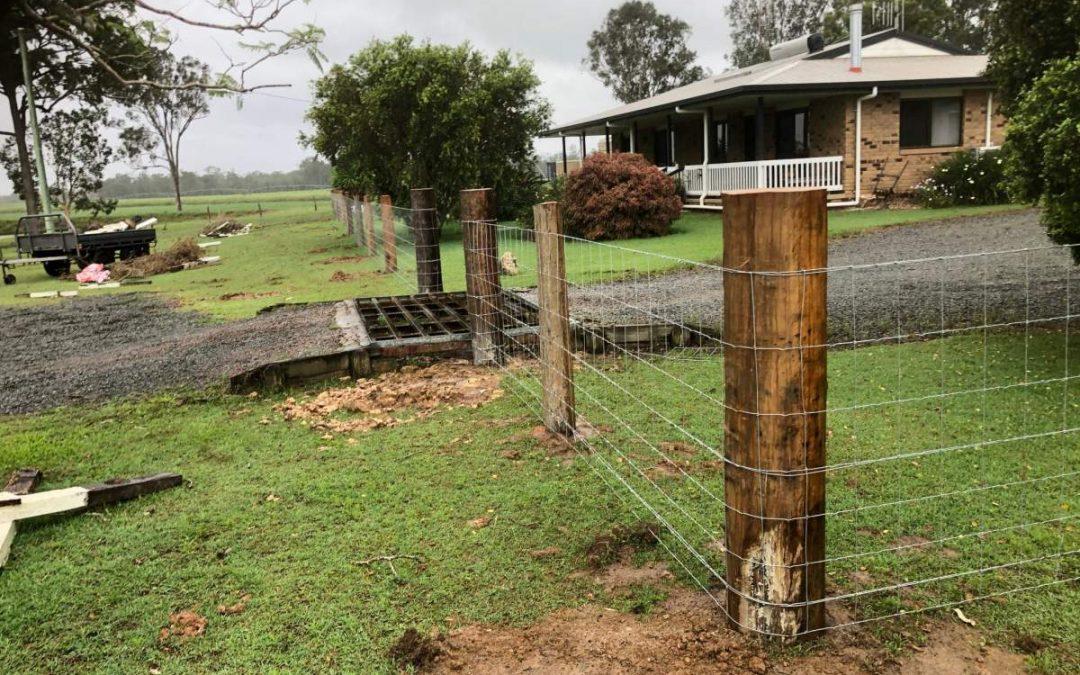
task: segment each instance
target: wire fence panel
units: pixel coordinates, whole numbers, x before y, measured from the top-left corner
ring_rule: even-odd
[[[441,281],[439,243],[441,223],[434,209],[414,209],[350,197],[342,208],[340,220],[347,228],[350,217],[352,223],[351,234],[357,247],[368,255],[380,257],[382,263],[380,267],[381,272],[392,277],[399,292],[403,294],[413,294],[432,291],[430,287],[436,277]],[[421,290],[418,279],[423,276],[426,288]],[[417,257],[418,236],[421,243],[419,263]],[[428,275],[421,275],[421,270],[428,270]]]
[[[655,254],[617,243],[593,242],[566,235],[543,235],[512,225],[487,223],[496,232],[497,250],[486,254],[506,285],[544,284],[536,256],[537,236],[558,236],[565,253],[565,282],[572,333],[569,350],[577,428],[566,448],[573,451],[625,505],[625,511],[654,522],[675,570],[700,586],[726,614],[729,562],[789,568],[797,575],[823,565],[828,585],[823,597],[761,604],[798,613],[824,607],[828,628],[858,624],[1080,580],[1080,536],[1075,523],[1080,484],[1080,354],[1075,338],[1080,277],[1065,246],[834,266],[788,273],[754,272]],[[724,289],[749,274],[751,289],[767,289],[787,278],[794,294],[818,281],[826,284],[828,322],[817,342],[752,346],[757,365],[786,350],[826,350],[829,400],[821,409],[805,406],[794,412],[736,408],[725,396],[725,355],[748,345],[734,341],[724,325]],[[733,505],[725,496],[725,474],[750,471],[758,482],[777,486],[824,476],[826,495],[822,513],[777,517],[767,501],[742,513],[768,531],[778,524],[825,517],[825,554],[792,562],[733,557],[724,522]],[[787,415],[825,417],[827,452],[824,465],[785,469],[739,465],[725,450],[725,416],[732,411],[762,420]],[[495,363],[504,375],[504,386],[541,420],[545,416],[537,337],[508,308],[506,297],[538,302],[536,291],[501,288],[499,304],[486,293],[487,330],[504,336]],[[729,619],[747,630],[767,635],[776,633],[729,613]],[[762,327],[767,308],[750,306],[751,326]],[[765,393],[776,382],[751,380],[748,385]]]

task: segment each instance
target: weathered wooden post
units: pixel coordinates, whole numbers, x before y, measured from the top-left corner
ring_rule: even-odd
[[[462,233],[465,258],[467,306],[472,332],[474,364],[502,363],[505,337],[503,331],[503,301],[499,275],[497,233],[494,215],[494,191],[488,187],[483,189],[462,190],[460,194]]]
[[[573,360],[572,356],[563,232],[559,203],[552,201],[534,206],[535,235],[538,254],[538,284],[542,405],[545,426],[550,432],[572,437],[576,429],[575,400],[573,381]]]
[[[792,637],[824,627],[825,555],[825,472],[826,408],[827,236],[826,192],[820,189],[724,192],[724,308],[726,409],[725,432],[726,569],[728,615],[740,630]]]
[[[374,202],[370,196],[364,195],[363,224],[363,237],[368,255],[376,255],[376,243],[374,231]]]
[[[380,197],[384,258],[384,272],[389,273],[395,272],[397,268],[396,238],[395,233],[392,200],[391,196],[385,194]]]
[[[342,198],[342,205],[344,212],[344,219],[348,235],[353,235],[354,231],[354,200],[350,193],[345,193]]]
[[[440,246],[440,233],[436,210],[435,191],[430,188],[411,189],[410,195],[412,212],[411,219],[411,227],[414,239],[418,293],[437,293],[443,291]]]

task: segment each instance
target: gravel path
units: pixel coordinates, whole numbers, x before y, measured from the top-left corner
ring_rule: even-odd
[[[889,228],[830,241],[829,267],[873,265],[829,272],[829,341],[834,342],[881,339],[902,332],[906,335],[989,324],[1048,319],[1068,314],[1066,286],[1070,284],[1073,314],[1080,299],[1080,270],[1074,269],[1068,253],[1062,248],[890,265],[892,261],[1053,246],[1038,222],[1038,211],[1030,210],[1001,214],[962,218]],[[705,266],[650,278],[570,288],[571,315],[576,319],[606,323],[646,323],[660,320],[707,327],[715,335],[722,330],[723,275],[714,267]]]
[[[168,302],[142,294],[132,294],[73,299],[30,308],[0,309],[0,414],[27,413],[66,404],[98,401],[117,396],[186,386],[203,387],[220,383],[228,376],[273,360],[329,351],[339,347],[332,304],[282,309],[242,321],[217,323],[198,313],[178,310]]]

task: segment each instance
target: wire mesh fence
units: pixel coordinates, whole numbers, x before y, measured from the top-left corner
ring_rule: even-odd
[[[434,207],[411,208],[393,205],[387,195],[377,200],[334,193],[332,200],[336,219],[343,225],[360,251],[367,255],[381,258],[380,272],[393,277],[397,291],[404,294],[437,292],[442,290],[442,277],[439,244],[442,225]]]
[[[675,569],[708,593],[733,623],[751,632],[787,637],[1080,581],[1080,536],[1074,519],[1080,483],[1080,352],[1075,339],[1080,281],[1069,247],[1061,246],[837,266],[818,265],[791,271],[750,270],[741,264],[710,264],[477,219],[462,224],[491,231],[492,243],[466,238],[466,253],[486,261],[482,279],[468,285],[478,334],[486,335],[487,361],[502,369],[505,387],[540,419],[550,422],[555,388],[574,417],[572,440],[568,444],[634,516],[654,522]],[[497,288],[500,276],[515,286],[554,284],[567,297],[570,338],[562,345],[519,329],[506,305],[508,290]],[[555,278],[537,262],[546,237],[557,239],[564,261]],[[774,463],[769,444],[792,443],[804,455],[788,466]],[[744,542],[751,530],[757,543],[778,535],[794,543],[766,554]],[[807,394],[816,362],[828,380],[828,400]],[[550,309],[534,289],[513,295],[540,304],[541,332]],[[553,387],[543,373],[558,360],[566,387]],[[815,293],[823,302],[820,326],[807,319]],[[821,431],[825,455],[815,461],[808,438]],[[793,319],[791,327],[770,325],[785,302]],[[789,366],[793,375],[787,380],[775,376]],[[736,488],[753,499],[734,499]],[[786,340],[772,339],[786,327]]]

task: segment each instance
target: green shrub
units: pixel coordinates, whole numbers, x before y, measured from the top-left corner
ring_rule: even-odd
[[[535,198],[528,204],[521,204],[515,218],[522,227],[529,228],[534,227],[533,210],[533,205],[550,201],[562,202],[565,190],[565,177],[559,176],[550,181],[540,181],[535,190]]]
[[[1043,205],[1042,221],[1051,239],[1062,244],[1080,244],[1080,58],[1057,60],[1022,95],[1011,120],[1004,151],[1010,187],[1018,199]],[[1074,257],[1080,263],[1080,245],[1073,250]]]
[[[980,152],[968,150],[956,153],[935,167],[931,175],[915,187],[915,198],[921,205],[932,208],[938,208],[961,205],[985,205],[1007,203],[1008,195],[1005,181],[1003,161],[996,149]]]
[[[592,240],[617,239],[668,235],[671,223],[681,215],[682,202],[677,195],[675,181],[663,173],[639,154],[621,153],[609,154],[597,153],[586,158],[581,169],[567,178],[563,203],[565,225],[568,234]]]

